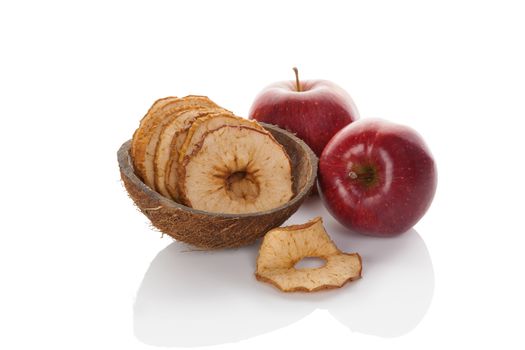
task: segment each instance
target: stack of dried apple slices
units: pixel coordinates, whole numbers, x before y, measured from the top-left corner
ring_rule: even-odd
[[[172,97],[157,100],[142,119],[132,138],[131,154],[136,172],[146,185],[166,197],[196,209],[214,212],[237,214],[265,211],[283,205],[293,197],[291,162],[284,148],[257,122],[238,117],[231,112],[219,106],[205,96],[190,95],[182,98]]]

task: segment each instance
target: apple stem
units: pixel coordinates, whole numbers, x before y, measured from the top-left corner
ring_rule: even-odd
[[[301,87],[298,74],[298,70],[297,67],[293,67],[293,70],[295,74],[296,82],[296,90],[299,92],[301,92]]]
[[[349,173],[349,177],[352,179],[357,179],[358,177],[357,173],[353,171],[350,171]]]

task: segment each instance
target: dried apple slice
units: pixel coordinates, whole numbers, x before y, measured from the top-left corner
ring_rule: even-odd
[[[172,141],[169,159],[166,167],[165,180],[165,184],[166,188],[172,199],[178,202],[180,201],[179,188],[178,189],[179,169],[179,163],[178,159],[180,151],[183,145],[188,133],[189,128],[176,132],[172,140]]]
[[[221,108],[205,96],[187,96],[173,100],[154,111],[139,127],[140,131],[137,133],[137,139],[135,142],[134,166],[137,173],[150,188],[155,189],[154,176],[154,159],[156,147],[159,139],[160,133],[164,125],[170,122],[181,111],[199,107],[208,108]]]
[[[180,200],[178,185],[179,171],[179,155],[186,139],[191,126],[190,127],[177,131],[173,137],[171,142],[169,158],[166,165],[164,178],[165,180],[165,188],[173,200],[178,201]],[[215,112],[196,118],[192,124],[192,125],[200,119],[207,119],[218,116],[225,115],[231,115],[237,118],[230,112],[226,110],[219,110],[213,109]]]
[[[334,244],[324,229],[321,218],[317,217],[305,224],[272,229],[266,234],[260,248],[257,260],[255,277],[259,280],[270,283],[285,292],[304,291],[308,292],[341,287],[346,283],[360,278],[362,269],[361,257],[356,253],[343,253]],[[322,267],[298,269],[294,267],[298,262],[307,257],[316,257],[325,260],[326,264]]]
[[[206,97],[202,96],[189,96],[173,101],[166,105],[155,113],[144,126],[146,130],[144,134],[145,136],[144,142],[137,144],[137,156],[139,160],[137,170],[146,184],[153,189],[156,190],[154,178],[155,178],[154,160],[156,148],[159,140],[160,134],[164,126],[177,117],[182,112],[189,110],[200,108],[221,108]],[[139,162],[143,154],[143,163]]]
[[[145,115],[141,120],[139,126],[135,131],[132,138],[131,151],[132,160],[133,159],[137,158],[136,153],[137,143],[145,138],[144,132],[147,129],[143,126],[148,123],[149,123],[149,119],[153,117],[157,112],[165,106],[174,101],[179,99],[176,97],[167,97],[156,100]]]
[[[225,125],[219,128],[206,133],[190,156],[186,157],[180,168],[179,188],[183,204],[203,211],[237,214],[264,211],[278,207],[289,201],[293,197],[291,163],[285,150],[268,132],[244,126]]]
[[[244,125],[254,127],[261,130],[264,130],[257,122],[238,117],[227,111],[223,111],[200,118],[194,122],[188,130],[184,130],[178,133],[174,138],[171,147],[171,153],[166,170],[165,178],[166,188],[173,199],[179,201],[178,177],[179,179],[179,168],[185,156],[191,153],[197,143],[201,140],[204,133],[224,125]]]
[[[206,132],[213,130],[225,125],[242,125],[261,130],[266,132],[264,128],[255,121],[246,119],[229,114],[223,114],[219,115],[211,115],[206,118],[201,118],[193,123],[189,130],[183,145],[180,150],[179,155],[179,163],[183,162],[185,156],[190,155],[194,150]]]
[[[180,113],[162,128],[155,152],[154,165],[154,173],[155,187],[158,192],[171,199],[171,195],[166,186],[165,175],[166,177],[166,170],[172,150],[173,142],[174,137],[181,131],[189,128],[196,119],[207,116],[211,113],[215,113],[219,112],[226,113],[224,109],[220,108],[191,108]]]

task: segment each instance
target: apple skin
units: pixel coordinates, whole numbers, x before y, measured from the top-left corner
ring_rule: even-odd
[[[284,81],[271,84],[260,92],[253,103],[249,113],[249,118],[262,122],[276,125],[293,133],[308,144],[319,158],[325,146],[335,133],[347,125],[359,118],[357,108],[348,93],[334,83],[324,80],[309,80],[300,82],[300,91],[297,90],[296,81]]]
[[[329,142],[322,153],[319,163],[318,190],[327,209],[342,225],[354,231],[368,235],[387,237],[397,235],[407,231],[416,224],[429,208],[435,194],[437,183],[437,170],[432,154],[420,135],[411,128],[378,119],[364,119],[355,122],[342,129]]]

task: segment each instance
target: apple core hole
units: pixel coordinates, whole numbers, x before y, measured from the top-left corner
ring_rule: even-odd
[[[240,199],[251,202],[255,201],[259,195],[259,187],[258,183],[254,177],[249,172],[245,171],[237,171],[232,173],[227,177],[225,181],[226,189],[231,198]]]
[[[322,258],[318,257],[304,257],[294,265],[295,270],[296,269],[313,269],[322,267],[326,265],[326,260]]]

